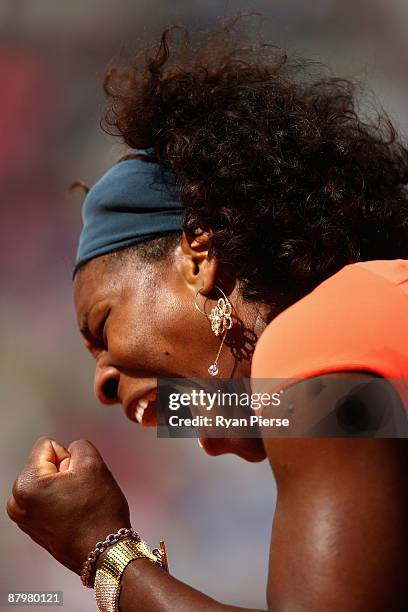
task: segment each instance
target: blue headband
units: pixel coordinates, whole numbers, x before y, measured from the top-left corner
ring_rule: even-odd
[[[90,259],[137,243],[164,233],[182,230],[183,212],[177,188],[166,185],[160,180],[160,169],[158,164],[142,160],[133,159],[120,162],[110,168],[90,190],[85,198],[82,209],[83,228],[80,237],[75,264],[76,268]]]

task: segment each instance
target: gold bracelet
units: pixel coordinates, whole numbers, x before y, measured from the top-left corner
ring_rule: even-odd
[[[153,562],[157,563],[164,569],[168,571],[167,561],[164,542],[160,542],[161,550],[154,549],[152,553],[146,543],[142,539],[129,538],[121,541],[109,547],[105,553],[105,557],[100,568],[96,571],[95,584],[95,597],[98,608],[101,612],[119,612],[119,601],[121,586],[121,577],[128,564],[135,559],[140,558],[146,558]]]

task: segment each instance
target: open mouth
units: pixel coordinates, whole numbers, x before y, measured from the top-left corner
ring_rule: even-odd
[[[153,389],[152,391],[140,398],[134,401],[127,407],[126,412],[129,419],[147,427],[152,426],[156,426],[157,422],[156,413],[156,408],[157,390]]]

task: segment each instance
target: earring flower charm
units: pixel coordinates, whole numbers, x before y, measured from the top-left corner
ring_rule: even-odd
[[[212,332],[217,336],[232,328],[232,320],[231,316],[232,312],[232,307],[230,303],[227,298],[220,298],[217,303],[217,304],[211,311],[209,318],[211,322]]]
[[[214,286],[219,290],[223,297],[218,299],[216,306],[213,307],[209,315],[202,311],[195,300],[195,306],[198,311],[209,319],[211,323],[211,329],[216,336],[222,336],[221,342],[215,361],[208,368],[208,372],[211,376],[215,376],[219,373],[217,362],[225,340],[227,333],[233,326],[232,313],[232,306],[224,292],[216,285]],[[200,290],[196,293],[196,298],[200,291]]]

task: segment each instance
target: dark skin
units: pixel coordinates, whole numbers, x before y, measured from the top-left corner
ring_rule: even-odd
[[[273,525],[267,594],[268,610],[275,612],[297,611],[312,612],[377,612],[406,610],[406,580],[408,529],[407,447],[404,440],[370,439],[265,439],[201,439],[204,450],[210,454],[234,453],[250,461],[260,461],[267,457],[273,469],[278,488],[278,499]],[[209,237],[189,239],[185,236],[168,261],[151,264],[131,260],[108,266],[105,256],[93,260],[76,276],[74,288],[78,322],[85,336],[85,343],[96,359],[95,394],[104,403],[129,403],[130,398],[151,391],[158,376],[208,377],[207,369],[218,350],[219,340],[212,334],[207,320],[193,307],[196,295],[201,308],[205,299],[214,300],[219,297],[214,284],[229,287],[228,296],[234,307],[234,316],[258,338],[272,313],[258,304],[245,303],[240,296],[239,284],[232,282],[208,255]],[[78,573],[89,550],[108,533],[130,524],[128,503],[96,449],[87,441],[76,441],[66,449],[57,442],[43,438],[38,441],[16,482],[8,506],[8,514],[20,527],[64,565]],[[125,571],[120,602],[122,612],[244,610],[219,603],[179,581],[148,560],[140,559],[132,562]],[[226,344],[219,359],[220,377],[248,377],[250,373],[250,354],[238,362]],[[327,414],[337,398],[322,394],[313,403],[313,408]],[[300,392],[305,403],[312,395],[306,386]],[[246,557],[257,551],[242,551]]]

